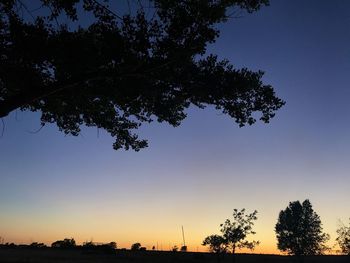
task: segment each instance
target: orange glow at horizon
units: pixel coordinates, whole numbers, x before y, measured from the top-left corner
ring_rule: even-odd
[[[14,229],[8,228],[8,231],[3,232],[3,237],[5,242],[20,244],[29,244],[32,242],[42,242],[49,246],[52,242],[66,238],[74,238],[77,244],[81,245],[85,242],[91,241],[99,243],[107,243],[113,241],[117,243],[117,248],[130,248],[132,244],[138,242],[148,250],[152,250],[153,245],[157,250],[164,251],[169,251],[176,245],[179,249],[183,244],[180,227],[178,226],[171,230],[167,229],[162,233],[151,228],[147,229],[138,229],[134,232],[129,228],[121,228],[117,230],[108,230],[107,224],[104,229],[100,227],[96,232],[90,229],[90,232],[80,229],[75,226],[71,229],[67,228],[65,230],[56,228],[53,226],[38,224],[36,229],[30,231],[28,227]],[[276,240],[273,232],[257,228],[254,228],[258,233],[247,240],[259,240],[261,243],[253,250],[244,249],[236,251],[238,253],[261,254],[285,254],[277,249]],[[218,231],[207,231],[193,227],[185,229],[185,238],[188,251],[197,252],[208,252],[208,247],[202,246],[201,244],[206,235],[202,235],[205,231],[211,234],[218,233]],[[91,235],[94,232],[98,234]],[[18,221],[15,223],[22,223]],[[77,229],[75,232],[73,228]],[[47,232],[43,231],[45,228]]]

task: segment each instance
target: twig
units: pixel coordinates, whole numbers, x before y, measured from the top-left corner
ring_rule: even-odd
[[[32,18],[35,22],[35,18],[32,13],[27,7],[21,0],[18,0],[19,4],[20,2],[21,7],[23,7]]]
[[[121,20],[123,20],[122,17],[121,17],[117,14],[102,4],[97,1],[98,0],[93,0],[94,3],[104,9],[108,12],[112,14],[114,16]]]
[[[40,128],[38,130],[32,131],[27,131],[27,132],[32,134],[36,134],[41,131],[41,130],[45,125],[46,124],[42,123]]]

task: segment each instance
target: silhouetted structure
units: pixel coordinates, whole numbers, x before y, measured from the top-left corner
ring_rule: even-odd
[[[181,229],[182,227],[182,232],[183,244],[180,249],[181,252],[186,252],[187,250],[186,241],[185,243],[185,238],[184,229],[182,225]]]

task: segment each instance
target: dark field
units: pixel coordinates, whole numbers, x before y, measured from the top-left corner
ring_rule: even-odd
[[[122,251],[118,250],[115,255],[108,255],[87,253],[77,249],[73,250],[40,249],[30,249],[26,248],[20,249],[0,249],[0,262],[3,263],[83,263],[110,263],[114,262],[121,263],[134,262],[132,263],[143,262],[147,263],[174,262],[185,263],[218,262],[216,255],[206,253],[202,253],[186,252],[188,253],[157,251],[141,251],[137,252],[127,251]],[[297,262],[292,257],[273,255],[240,254],[236,256],[236,263],[263,263],[267,262],[276,263],[289,263]],[[341,263],[349,263],[350,261],[349,257],[343,256],[315,256],[305,258],[304,263],[324,263],[328,262]],[[231,255],[225,255],[223,259],[220,261],[221,263],[232,262],[232,258]]]

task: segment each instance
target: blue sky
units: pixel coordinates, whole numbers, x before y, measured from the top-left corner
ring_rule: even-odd
[[[350,216],[349,193],[350,120],[349,116],[350,28],[349,2],[344,0],[326,1],[275,1],[255,14],[246,15],[219,26],[222,33],[216,43],[208,47],[208,51],[227,59],[236,66],[265,71],[264,82],[273,85],[278,95],[287,102],[269,125],[258,123],[249,127],[239,128],[232,120],[211,108],[201,110],[190,108],[186,119],[180,127],[175,128],[162,124],[152,123],[141,128],[140,136],[149,139],[149,147],[137,153],[130,151],[114,151],[112,147],[113,139],[102,131],[97,135],[96,129],[83,129],[80,137],[63,136],[54,125],[46,127],[36,134],[28,133],[40,127],[38,114],[18,112],[4,118],[5,126],[4,134],[0,141],[0,235],[9,241],[20,242],[40,241],[49,243],[61,238],[74,236],[80,243],[91,238],[97,241],[116,241],[122,247],[138,241],[150,247],[157,242],[162,243],[164,248],[181,242],[181,225],[184,225],[190,249],[204,249],[199,245],[205,236],[218,231],[218,225],[231,215],[233,209],[245,207],[250,211],[257,209],[259,213],[256,225],[257,237],[262,243],[257,252],[277,252],[273,230],[279,211],[287,206],[289,201],[309,199],[320,216],[326,230],[334,238],[338,219],[346,220]]]

